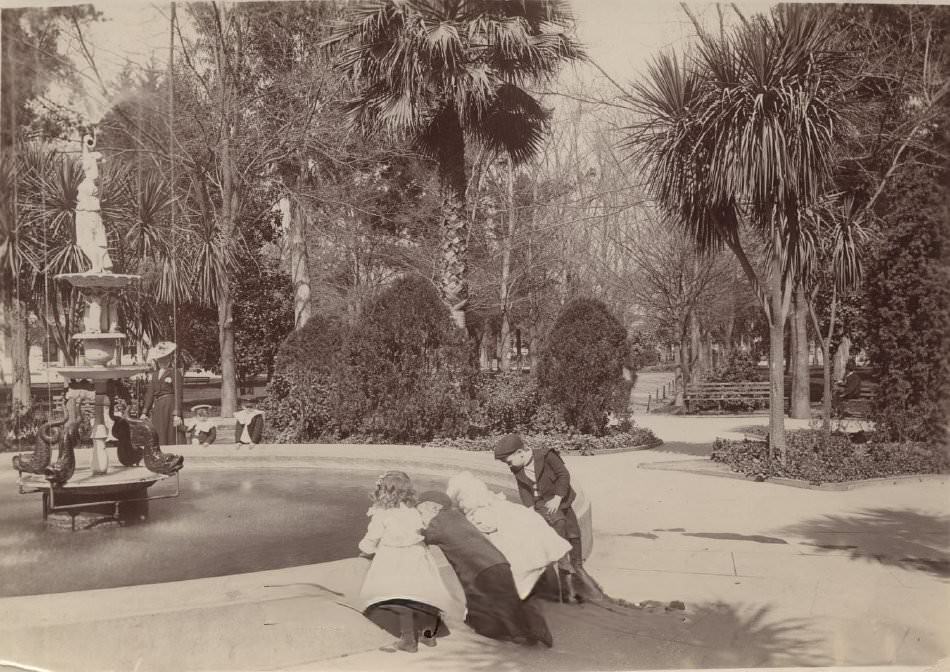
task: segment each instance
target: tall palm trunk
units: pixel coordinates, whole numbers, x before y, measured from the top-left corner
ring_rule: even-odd
[[[822,429],[829,432],[831,427],[830,423],[832,410],[832,373],[831,350],[831,337],[834,331],[836,318],[837,298],[837,289],[833,284],[830,311],[830,317],[827,332],[822,334],[813,305],[813,301],[809,303],[809,311],[815,331],[818,335],[822,352],[823,380],[822,413]]]
[[[5,268],[10,274],[2,278],[3,289],[0,293],[0,315],[3,319],[2,329],[3,345],[9,347],[8,353],[12,363],[12,400],[15,412],[22,413],[30,410],[32,405],[28,337],[27,310],[16,291],[16,268]],[[3,194],[3,201],[0,205],[5,211],[1,215],[8,218],[9,234],[13,239],[6,242],[14,246],[13,255],[18,254],[15,237],[18,218],[17,189],[17,143],[19,131],[16,96],[10,95],[0,100],[0,151],[10,163],[12,194]],[[18,62],[14,54],[14,36],[16,23],[19,19],[19,13],[9,9],[0,11],[0,83],[5,84],[12,91],[18,76]]]
[[[32,406],[27,319],[28,311],[24,303],[18,299],[13,288],[4,286],[2,296],[3,340],[12,363],[12,400],[14,411],[18,415],[28,412]]]
[[[509,345],[511,328],[510,319],[510,287],[512,240],[514,235],[517,219],[515,208],[514,188],[515,176],[513,161],[509,158],[507,163],[508,175],[508,213],[507,230],[501,241],[502,251],[502,264],[500,294],[501,316],[501,349],[500,366],[501,370],[506,371],[510,369],[510,349]]]
[[[771,455],[778,454],[783,463],[786,458],[786,449],[784,419],[784,358],[785,314],[782,265],[779,260],[782,254],[776,254],[776,259],[772,262],[769,271],[769,284],[768,293],[769,309],[770,358],[769,362],[770,392],[769,446]],[[782,246],[780,236],[775,235],[776,250],[781,252]]]
[[[294,290],[294,329],[301,329],[311,317],[311,292],[309,272],[309,259],[305,233],[306,229],[306,214],[300,202],[288,197],[288,221],[291,280]]]
[[[792,317],[793,349],[791,417],[802,419],[811,418],[810,399],[810,371],[808,357],[808,346],[807,329],[808,309],[803,288],[800,283],[795,289],[794,300],[794,309]]]
[[[222,203],[220,215],[221,229],[228,244],[234,239],[237,220],[240,205],[237,168],[233,152],[232,141],[240,135],[240,112],[237,108],[237,75],[227,57],[224,34],[219,34],[216,52],[218,73],[221,78],[219,89],[220,134],[219,139],[220,152],[221,194]],[[237,398],[237,385],[234,352],[233,305],[234,298],[229,278],[224,278],[219,289],[218,316],[220,359],[222,376],[221,391],[221,416],[227,418],[233,417]],[[233,64],[241,64],[241,33],[238,29],[233,56]]]
[[[456,113],[447,113],[444,123],[440,129],[440,141],[437,159],[443,193],[441,242],[442,264],[440,279],[443,297],[449,307],[452,318],[460,329],[466,329],[466,311],[468,303],[468,290],[466,272],[468,225],[465,208],[466,194],[465,145],[463,132]]]

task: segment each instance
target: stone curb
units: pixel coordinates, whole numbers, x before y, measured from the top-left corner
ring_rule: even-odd
[[[913,474],[861,480],[817,484],[812,484],[805,480],[776,477],[759,480],[734,471],[723,465],[706,460],[681,460],[645,463],[639,464],[639,468],[646,469],[673,471],[738,480],[767,483],[803,489],[830,491],[848,491],[860,488],[882,485],[894,485],[905,482],[945,481],[950,478],[950,474]]]

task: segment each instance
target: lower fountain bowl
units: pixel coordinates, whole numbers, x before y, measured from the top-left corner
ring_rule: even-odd
[[[110,338],[94,338],[83,340],[84,355],[87,362],[91,365],[105,365],[114,358],[116,351],[116,343],[114,339]]]

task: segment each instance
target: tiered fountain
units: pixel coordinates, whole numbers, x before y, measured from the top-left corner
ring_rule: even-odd
[[[111,518],[119,520],[123,507],[142,519],[147,509],[147,488],[159,480],[178,473],[180,457],[172,469],[158,446],[154,432],[147,422],[122,419],[133,426],[132,441],[139,445],[119,446],[121,465],[111,465],[106,443],[109,436],[105,424],[106,409],[110,407],[109,381],[127,378],[150,370],[146,364],[123,365],[121,354],[125,335],[118,330],[117,298],[119,293],[140,278],[136,275],[113,273],[105,229],[100,213],[98,153],[94,135],[84,135],[82,143],[82,163],[84,178],[78,189],[75,226],[77,244],[91,262],[91,268],[86,272],[56,275],[56,280],[68,282],[81,291],[85,299],[82,332],[72,336],[82,344],[84,365],[59,367],[54,370],[68,382],[84,380],[92,381],[95,395],[91,461],[88,468],[76,468],[73,450],[77,441],[75,412],[71,414],[65,431],[53,432],[46,425],[40,433],[47,444],[59,442],[60,455],[56,464],[50,465],[50,449],[37,442],[37,451],[31,456],[18,456],[13,465],[20,471],[20,491],[44,493],[44,519],[51,513],[67,512],[73,529],[80,513],[101,517],[113,507]],[[136,466],[145,454],[145,466]]]

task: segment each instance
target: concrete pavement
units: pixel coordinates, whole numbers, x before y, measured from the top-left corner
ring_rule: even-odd
[[[875,485],[842,492],[816,491],[687,473],[642,469],[640,464],[695,459],[717,435],[742,435],[745,426],[767,424],[767,418],[647,416],[639,419],[668,443],[654,450],[590,457],[567,457],[568,466],[592,500],[596,543],[587,568],[611,596],[638,603],[651,599],[660,604],[640,609],[618,605],[542,605],[556,641],[555,649],[525,649],[480,638],[456,622],[437,647],[413,655],[378,651],[391,638],[346,605],[358,582],[361,569],[357,560],[185,582],[0,600],[0,658],[57,670],[258,670],[333,670],[434,669],[571,670],[791,666],[930,666],[950,655],[950,488],[947,479]],[[244,449],[217,445],[206,451],[183,447],[193,466],[276,461],[286,465],[376,469],[396,464],[411,474],[476,469],[500,484],[511,476],[487,454],[405,446],[285,446]],[[685,602],[686,611],[663,609],[672,599]]]

